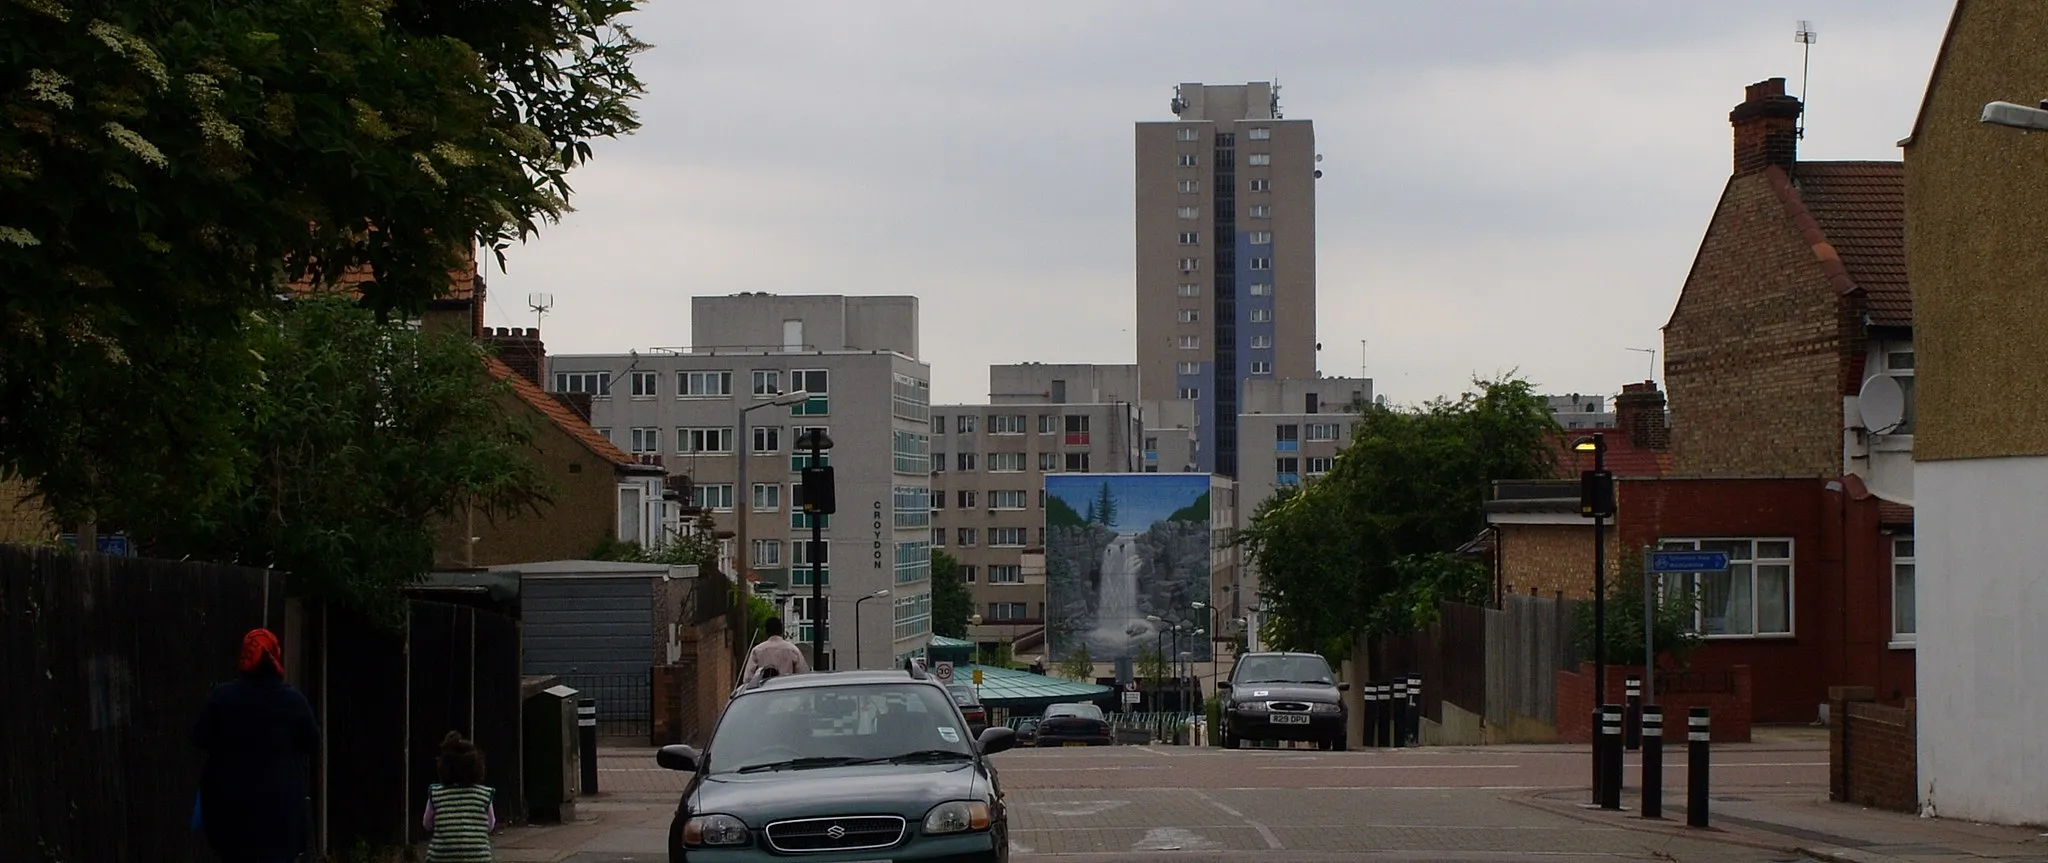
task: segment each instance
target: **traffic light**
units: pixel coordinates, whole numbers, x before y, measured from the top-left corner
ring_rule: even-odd
[[[836,512],[836,494],[834,484],[833,468],[829,466],[808,466],[801,470],[800,500],[799,504],[805,513],[831,515]]]

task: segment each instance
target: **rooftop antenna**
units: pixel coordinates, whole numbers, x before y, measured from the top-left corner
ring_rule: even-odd
[[[1273,119],[1285,119],[1280,104],[1280,96],[1281,86],[1278,76],[1274,75],[1270,95],[1270,112]]]
[[[528,307],[536,314],[536,329],[541,328],[541,322],[545,314],[551,309],[554,301],[551,293],[532,292],[528,294],[527,303]]]
[[[1649,364],[1649,371],[1646,380],[1654,380],[1656,367],[1656,350],[1651,348],[1640,348],[1631,347],[1626,350],[1637,352],[1642,352],[1648,354]]]
[[[1369,371],[1369,353],[1367,349],[1367,340],[1361,338],[1361,378],[1367,378],[1370,376]]]
[[[1794,39],[1803,45],[1802,75],[1800,98],[1802,109],[1795,131],[1796,138],[1803,139],[1806,128],[1806,110],[1808,81],[1810,76],[1810,61],[1812,46],[1817,40],[1817,34],[1809,20],[1799,20]]]

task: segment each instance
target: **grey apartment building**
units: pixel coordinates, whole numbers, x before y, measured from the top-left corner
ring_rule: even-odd
[[[1315,143],[1311,121],[1282,118],[1277,87],[1264,81],[1239,85],[1180,84],[1171,105],[1175,120],[1136,123],[1136,273],[1137,357],[1148,401],[1191,401],[1198,440],[1194,459],[1197,471],[1237,476],[1240,465],[1239,399],[1246,381],[1316,376]]]
[[[1370,404],[1374,397],[1372,379],[1326,377],[1322,378],[1248,381],[1245,385],[1243,411],[1237,416],[1242,457],[1238,486],[1238,528],[1248,527],[1259,508],[1282,487],[1294,486],[1332,470],[1337,454],[1350,444],[1359,405]],[[1237,596],[1220,601],[1237,603],[1235,615],[1257,603],[1257,575],[1246,561]]]
[[[985,643],[1012,643],[1020,655],[1042,647],[1046,588],[1044,579],[1045,475],[1062,472],[1103,473],[1139,472],[1147,435],[1136,365],[1026,364],[991,366],[989,404],[933,406],[931,413],[932,455],[932,543],[959,560],[982,623],[970,627],[969,638]]]
[[[929,366],[918,359],[918,303],[914,297],[787,296],[753,293],[692,299],[692,345],[604,355],[556,355],[548,361],[554,390],[593,394],[592,423],[624,449],[661,463],[671,475],[690,479],[694,503],[709,510],[721,528],[737,528],[744,512],[745,567],[761,580],[792,590],[788,609],[793,637],[809,642],[813,621],[826,622],[827,658],[839,668],[899,666],[904,658],[923,656],[931,631],[930,550],[931,531]],[[833,446],[822,459],[835,468],[837,514],[823,516],[825,606],[812,609],[807,516],[796,509],[800,471],[810,457],[795,446],[805,428],[825,428]],[[775,396],[802,390],[809,398],[789,406],[772,403]]]

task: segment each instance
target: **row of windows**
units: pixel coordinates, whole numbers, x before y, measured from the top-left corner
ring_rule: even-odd
[[[1273,233],[1269,231],[1255,231],[1248,234],[1248,242],[1253,245],[1273,245]],[[1179,232],[1179,244],[1184,245],[1200,245],[1200,232],[1189,231]]]
[[[1271,180],[1262,178],[1249,180],[1247,185],[1248,191],[1256,193],[1265,193],[1271,191]],[[1201,188],[1199,180],[1189,179],[1183,179],[1178,182],[1178,192],[1186,194],[1198,193]]]
[[[1254,126],[1247,129],[1247,139],[1252,140],[1270,140],[1272,131],[1272,126]],[[1177,137],[1179,141],[1189,142],[1201,140],[1199,127],[1182,127],[1177,130]]]
[[[1037,415],[1036,428],[1038,434],[1057,434],[1063,428],[1068,435],[1086,435],[1090,429],[1090,416],[1083,414],[1062,415],[1045,413]],[[986,417],[989,435],[1021,435],[1026,433],[1029,416],[1025,414],[991,414]],[[983,417],[975,414],[962,414],[951,417],[953,430],[960,434],[976,434]],[[947,416],[937,414],[931,418],[931,431],[936,434],[946,434],[949,420]]]
[[[734,371],[729,370],[681,371],[676,373],[676,393],[679,398],[717,398],[733,396]],[[589,394],[598,397],[610,397],[613,377],[610,371],[557,372],[554,377],[556,392]],[[829,393],[829,372],[825,370],[795,370],[787,372],[793,389],[801,389],[816,397]],[[753,370],[751,374],[751,396],[765,398],[782,394],[783,370]],[[650,398],[658,395],[660,372],[648,370],[632,370],[628,372],[631,397]],[[930,403],[926,384],[926,404]]]
[[[892,612],[894,627],[894,637],[899,640],[915,637],[930,631],[932,611],[932,595],[928,592],[894,600]]]
[[[1273,270],[1273,259],[1269,257],[1256,256],[1248,258],[1248,269],[1258,272],[1269,271]],[[1202,259],[1198,257],[1184,257],[1179,260],[1179,268],[1181,272],[1186,273],[1200,272],[1202,263]]]
[[[1019,489],[1011,490],[999,490],[988,490],[988,508],[994,510],[1024,510],[1029,499],[1027,491]],[[960,490],[956,492],[958,509],[972,509],[977,508],[981,493],[976,490]],[[946,508],[946,498],[943,492],[935,492],[930,499],[930,508],[934,510],[942,510]],[[1044,489],[1037,489],[1037,506],[1043,508],[1046,502],[1046,493]]]
[[[1249,153],[1246,157],[1246,165],[1253,167],[1265,167],[1271,165],[1271,153]],[[1177,155],[1176,160],[1179,167],[1192,168],[1201,166],[1198,154],[1184,153]]]
[[[897,544],[894,565],[894,583],[900,585],[929,580],[931,571],[931,544],[923,542],[911,542]]]
[[[1193,221],[1201,219],[1201,209],[1196,206],[1181,206],[1177,208],[1176,214],[1179,219]],[[1262,219],[1271,218],[1271,206],[1263,204],[1249,206],[1246,211],[1249,218]]]
[[[987,547],[1008,548],[1022,548],[1027,546],[1030,529],[1023,527],[987,527]],[[959,548],[975,547],[981,543],[983,529],[971,527],[955,528],[951,535]],[[932,547],[946,547],[948,537],[947,528],[933,527],[932,532]],[[1037,527],[1038,545],[1043,546],[1045,529]]]
[[[1089,472],[1089,452],[1040,452],[1038,456],[1037,469],[1042,472],[1064,471],[1069,472]],[[990,472],[1022,472],[1024,453],[990,453]],[[979,453],[956,453],[956,470],[964,472],[978,470]],[[934,453],[932,457],[933,473],[943,473],[948,469],[945,453]],[[1082,446],[1087,444],[1085,433],[1077,444],[1074,440],[1075,435],[1069,434],[1068,441],[1069,445]]]
[[[1256,282],[1248,286],[1249,295],[1255,297],[1269,297],[1273,295],[1273,285],[1269,282]],[[1201,285],[1197,283],[1180,283],[1177,288],[1177,295],[1181,297],[1198,297],[1202,295]]]
[[[895,431],[893,435],[893,468],[896,473],[915,475],[926,475],[931,472],[930,461],[930,436],[922,433],[902,431]]]
[[[892,386],[892,412],[895,417],[916,422],[926,421],[930,414],[930,382],[899,374],[894,374]]]
[[[895,486],[892,491],[893,503],[893,522],[895,527],[902,528],[924,527],[930,524],[930,520],[932,489],[922,486]]]
[[[1201,336],[1191,334],[1176,336],[1176,348],[1184,350],[1201,350]],[[1271,335],[1253,335],[1250,340],[1250,348],[1256,350],[1272,349],[1273,344]]]
[[[693,455],[728,455],[734,452],[736,430],[732,427],[679,427],[674,430],[675,452]],[[808,429],[825,427],[799,426],[788,428],[788,435],[780,426],[758,426],[750,428],[751,452],[758,455],[782,453],[786,437],[793,450]],[[660,427],[633,427],[629,429],[627,448],[632,453],[662,453]],[[602,434],[610,438],[609,429],[597,429]],[[925,470],[918,468],[906,472],[924,474]],[[919,439],[929,440],[922,435],[915,435]]]
[[[1271,323],[1275,317],[1271,309],[1250,309],[1247,315],[1248,321],[1252,323]],[[1178,323],[1195,323],[1199,321],[1199,309],[1179,309],[1177,315]]]

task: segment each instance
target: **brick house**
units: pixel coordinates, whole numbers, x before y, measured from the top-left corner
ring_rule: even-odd
[[[1757,722],[1810,722],[1819,716],[1830,685],[1867,685],[1888,702],[1912,697],[1914,687],[1912,589],[1912,308],[1904,274],[1904,176],[1900,162],[1799,161],[1797,122],[1802,106],[1778,77],[1748,86],[1745,100],[1731,112],[1735,165],[1664,332],[1671,433],[1669,470],[1661,477],[1621,477],[1617,495],[1619,545],[1633,555],[1650,546],[1727,551],[1733,563],[1728,573],[1668,579],[1701,602],[1696,624],[1708,641],[1691,659],[1694,668],[1753,668],[1754,715]]]
[[[1927,815],[2018,824],[2041,824],[2048,810],[2048,782],[2042,782],[2041,765],[2048,764],[2048,738],[2039,733],[2040,718],[2048,705],[2048,669],[2037,650],[2048,638],[2048,530],[2048,371],[2039,358],[2048,338],[2048,207],[2041,202],[2048,183],[2048,138],[1981,120],[1986,104],[2001,101],[2031,107],[2048,96],[2048,4],[2018,0],[1962,0],[1956,3],[1913,128],[1903,147],[1907,186],[1907,247],[1913,306],[1923,325],[1928,360],[1919,394],[1924,412],[1915,458],[1915,486],[1926,523],[1923,562],[1930,579],[1917,597],[1922,682],[1914,719],[1918,728],[1914,801]]]
[[[1607,447],[1604,466],[1618,477],[1657,477],[1669,470],[1669,430],[1665,418],[1665,397],[1654,382],[1629,383],[1615,399],[1615,419],[1611,427],[1571,429],[1561,433],[1554,442],[1555,478],[1545,480],[1496,482],[1486,507],[1497,592],[1572,599],[1591,599],[1594,589],[1592,567],[1593,521],[1579,515],[1580,473],[1593,467],[1592,455],[1573,450],[1573,441],[1600,432]],[[1607,523],[1606,566],[1609,581],[1619,577],[1619,536],[1614,522]]]

